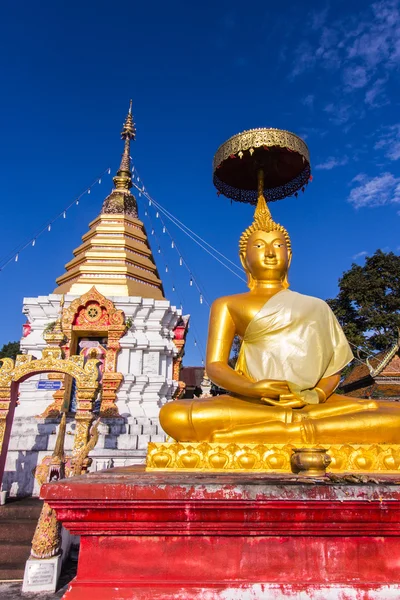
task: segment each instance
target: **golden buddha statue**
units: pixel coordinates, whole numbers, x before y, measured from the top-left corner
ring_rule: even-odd
[[[226,395],[190,400],[175,400],[163,406],[160,413],[160,423],[168,435],[180,442],[193,442],[293,444],[394,443],[398,441],[400,426],[400,411],[393,402],[365,400],[343,396],[335,393],[340,381],[340,370],[352,360],[353,356],[343,332],[331,309],[324,301],[288,290],[288,271],[292,256],[290,238],[284,227],[274,222],[263,196],[262,178],[258,192],[258,201],[253,223],[243,233],[240,240],[240,259],[248,277],[249,292],[220,298],[214,302],[211,309],[207,347],[206,370],[210,380],[230,392]],[[234,369],[227,364],[235,335],[241,336],[242,344],[237,363]]]

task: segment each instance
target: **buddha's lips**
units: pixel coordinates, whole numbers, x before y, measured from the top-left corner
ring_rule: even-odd
[[[264,263],[266,266],[276,266],[278,263],[278,261],[276,260],[265,260]]]

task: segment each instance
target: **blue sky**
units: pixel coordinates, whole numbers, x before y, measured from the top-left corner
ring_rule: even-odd
[[[253,127],[280,127],[303,136],[310,148],[313,180],[304,194],[272,204],[272,214],[291,234],[294,253],[290,276],[292,289],[326,299],[337,294],[337,278],[355,261],[361,262],[378,248],[399,252],[400,196],[400,124],[399,113],[400,1],[386,0],[370,3],[363,0],[324,2],[313,0],[281,3],[254,0],[251,4],[235,1],[173,2],[77,1],[30,3],[3,3],[0,16],[0,195],[0,260],[56,215],[109,166],[116,172],[122,150],[119,132],[131,97],[138,134],[131,156],[149,193],[163,206],[235,262],[239,235],[252,219],[252,209],[217,196],[212,184],[211,162],[217,147],[234,133]],[[110,175],[63,218],[0,272],[0,344],[20,337],[22,297],[51,294],[59,277],[112,186]],[[149,235],[169,299],[179,304],[173,284],[183,300],[184,312],[192,314],[192,327],[187,346],[185,364],[201,364],[199,346],[205,346],[208,316],[207,303],[200,304],[197,288],[189,285],[189,277],[150,206],[163,254],[158,254],[156,241]],[[247,288],[171,224],[170,231],[202,287],[206,300]],[[140,214],[150,234],[143,198],[138,198]]]

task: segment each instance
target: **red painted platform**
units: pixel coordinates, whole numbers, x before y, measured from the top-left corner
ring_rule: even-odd
[[[291,476],[277,478],[269,474],[146,473],[142,467],[124,467],[44,485],[41,494],[56,511],[64,526],[73,533],[82,536],[77,576],[64,596],[67,600],[167,600],[236,600],[327,599],[387,600],[400,598],[400,486],[391,481],[358,485],[302,482]]]

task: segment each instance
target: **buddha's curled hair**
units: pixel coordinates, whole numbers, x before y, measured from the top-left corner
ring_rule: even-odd
[[[289,255],[291,254],[291,243],[289,235],[286,229],[281,225],[273,221],[270,211],[263,196],[260,196],[258,201],[254,216],[254,221],[242,234],[239,241],[239,249],[240,255],[244,256],[246,252],[247,244],[249,237],[256,231],[263,231],[268,233],[272,231],[278,231],[284,234]]]
[[[272,217],[264,197],[263,196],[259,196],[257,205],[254,216],[254,221],[242,234],[239,241],[239,250],[241,261],[246,270],[248,281],[248,288],[253,289],[256,283],[251,274],[247,270],[245,266],[245,258],[248,240],[252,233],[259,231],[263,231],[268,233],[272,231],[280,231],[284,236],[288,251],[289,261],[292,254],[290,237],[286,229],[281,225],[273,221]],[[284,289],[289,287],[288,277],[286,272],[283,282]]]

